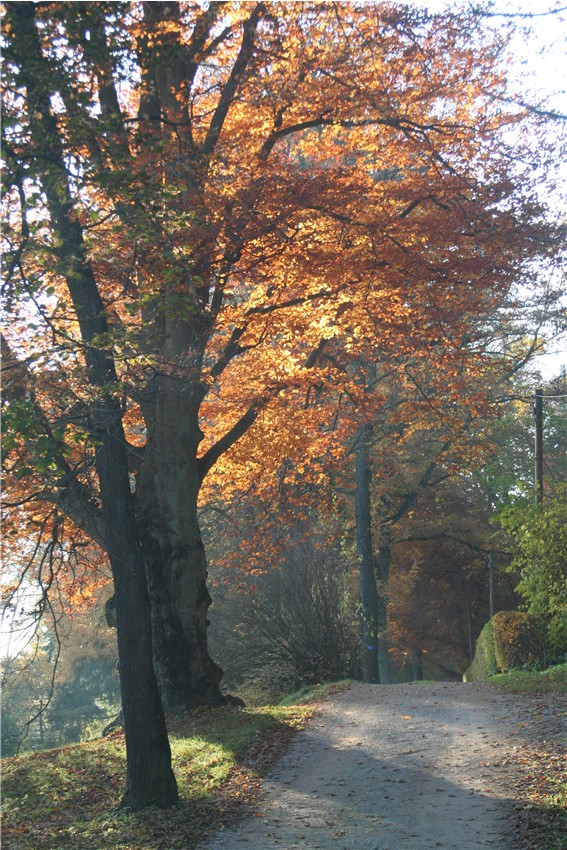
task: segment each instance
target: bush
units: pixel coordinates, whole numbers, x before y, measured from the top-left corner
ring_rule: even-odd
[[[495,649],[493,627],[492,621],[489,621],[483,628],[477,641],[473,662],[463,675],[463,681],[467,682],[480,681],[485,681],[498,672]]]
[[[497,673],[508,673],[511,669],[525,666],[536,667],[540,669],[546,666],[548,658],[547,649],[547,641],[548,623],[545,617],[518,611],[504,611],[497,614],[484,627],[479,636],[476,646],[474,660],[463,676],[463,681],[485,681]]]
[[[490,680],[515,692],[534,692],[538,693],[555,692],[567,693],[567,663],[556,665],[542,671],[515,670],[508,674],[498,674]]]
[[[249,705],[277,701],[285,694],[303,687],[327,681],[358,678],[360,674],[360,645],[359,626],[348,566],[337,554],[317,545],[313,537],[287,549],[281,563],[266,574],[254,577],[254,591],[248,594],[232,589],[217,593],[211,612],[210,644],[213,654],[226,671],[226,688],[241,695]]]
[[[520,499],[508,505],[500,512],[499,519],[501,525],[512,537],[514,544],[514,557],[509,570],[520,573],[520,580],[517,589],[525,601],[528,611],[546,616],[548,624],[548,637],[550,650],[559,657],[567,651],[567,484],[560,484],[555,487],[554,494],[547,497],[543,504],[534,505]]]
[[[495,658],[498,672],[507,673],[512,669],[524,666],[536,667],[542,669],[547,665],[547,650],[546,646],[547,622],[543,616],[519,611],[506,611],[497,613],[492,619],[494,642]]]

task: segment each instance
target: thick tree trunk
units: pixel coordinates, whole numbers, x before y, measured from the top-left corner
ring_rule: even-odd
[[[42,183],[57,244],[56,249],[80,328],[89,382],[98,394],[90,409],[90,424],[97,443],[96,465],[99,481],[104,535],[114,577],[117,617],[119,658],[127,757],[127,786],[122,805],[138,808],[154,803],[168,807],[177,801],[177,787],[171,767],[171,754],[153,666],[149,606],[145,570],[130,490],[125,436],[122,428],[120,403],[112,392],[117,379],[113,359],[96,344],[108,332],[101,296],[89,261],[80,223],[72,213],[74,207],[58,124],[51,106],[50,95],[56,88],[50,86],[51,67],[43,56],[35,21],[36,7],[32,2],[5,4],[13,36],[13,53],[20,68],[20,81],[27,91],[29,128],[36,151],[49,150],[49,157],[38,158],[36,177]]]
[[[124,723],[127,739],[127,784],[121,805],[136,810],[154,804],[165,808],[178,801],[177,785],[171,766],[171,755],[166,726],[152,661],[152,647],[150,611],[145,569],[131,497],[124,437],[117,408],[113,421],[95,423],[101,426],[102,444],[97,453],[97,470],[100,482],[103,515],[109,556],[113,572],[117,621],[119,666]],[[104,406],[108,409],[112,401],[105,401]]]
[[[371,525],[371,472],[369,459],[372,428],[368,423],[361,429],[356,454],[356,487],[355,500],[357,541],[361,611],[361,630],[363,650],[363,681],[370,683],[379,682],[378,659],[378,602]]]
[[[170,321],[168,363],[180,365],[171,374],[157,376],[154,386],[152,404],[144,407],[148,431],[144,461],[140,470],[137,496],[143,548],[148,574],[154,644],[154,662],[163,703],[166,710],[175,712],[197,704],[213,704],[223,702],[219,687],[223,672],[210,658],[207,646],[207,613],[211,600],[207,587],[207,562],[198,521],[197,506],[201,477],[197,457],[202,434],[197,420],[203,389],[184,372],[187,363],[195,356],[195,330],[191,325]]]
[[[155,666],[164,708],[173,712],[193,705],[223,702],[219,686],[223,671],[209,657],[207,646],[207,611],[211,601],[207,588],[207,563],[197,517],[197,500],[202,477],[197,458],[202,434],[199,427],[199,407],[206,391],[200,380],[211,320],[211,257],[217,253],[214,244],[215,223],[209,217],[202,180],[219,137],[230,105],[237,94],[240,78],[253,56],[255,34],[263,11],[260,4],[252,9],[249,21],[243,26],[242,44],[202,145],[193,138],[185,99],[198,67],[197,58],[215,26],[222,4],[208,4],[198,19],[190,41],[180,46],[175,25],[182,17],[182,6],[175,2],[143,3],[143,12],[152,41],[146,45],[139,115],[141,132],[171,152],[162,158],[158,181],[179,185],[180,174],[186,174],[183,190],[169,203],[169,212],[184,216],[184,229],[191,220],[195,225],[192,235],[186,231],[186,245],[191,247],[191,259],[184,264],[165,265],[159,302],[151,301],[144,309],[143,344],[158,364],[149,395],[141,403],[148,431],[143,465],[139,472],[137,497],[151,603]],[[241,424],[248,426],[254,418],[253,412]],[[171,236],[164,233],[160,237],[168,246]]]
[[[165,524],[160,530],[154,525],[144,533],[143,541],[148,573],[154,652],[154,663],[164,710],[175,713],[196,705],[221,703],[222,699],[219,686],[222,676],[222,669],[213,662],[208,653],[207,642],[207,610],[211,602],[206,583],[206,563],[204,550],[198,530],[195,506],[195,534],[193,545],[173,553]]]

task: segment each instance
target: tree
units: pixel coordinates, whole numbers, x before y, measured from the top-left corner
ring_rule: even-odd
[[[485,441],[479,442],[478,431],[495,411],[488,397],[498,378],[498,364],[494,364],[486,391],[479,391],[478,374],[473,379],[473,371],[482,372],[482,358],[474,351],[467,356],[463,351],[463,358],[467,364],[468,379],[458,399],[442,385],[445,374],[431,376],[429,368],[408,360],[399,368],[394,385],[384,375],[379,384],[381,393],[387,395],[375,422],[365,425],[357,437],[355,489],[356,517],[362,608],[362,626],[365,651],[365,681],[390,683],[389,615],[389,581],[394,549],[399,533],[398,528],[410,514],[414,526],[420,500],[435,498],[431,491],[449,478],[474,465],[489,448]]]
[[[567,398],[564,374],[547,384],[543,392],[544,417],[543,463],[544,475],[544,504],[534,504],[532,495],[533,455],[533,425],[529,412],[524,409],[524,417],[518,416],[513,433],[517,440],[522,439],[529,445],[523,456],[524,464],[518,463],[511,468],[515,473],[515,479],[510,487],[509,460],[499,458],[500,464],[495,469],[508,483],[508,489],[501,493],[497,521],[512,540],[510,569],[519,575],[518,591],[523,598],[528,611],[545,615],[549,623],[550,644],[556,653],[563,654],[567,641],[565,618],[567,604],[566,585],[567,541],[565,532],[566,522],[566,506],[567,468],[564,448],[567,422],[565,403]]]
[[[506,554],[497,548],[489,521],[491,506],[475,480],[477,471],[473,469],[448,476],[416,499],[410,512],[403,517],[393,530],[392,539],[390,579],[388,585],[388,639],[394,661],[415,661],[414,674],[427,665],[427,678],[441,670],[444,674],[460,675],[472,660],[475,640],[482,626],[490,616],[490,585],[489,558],[493,565],[493,602],[496,610],[507,610],[516,606],[518,600],[513,591],[514,584],[505,572]]]
[[[499,515],[499,520],[505,530],[511,534],[514,542],[514,556],[510,567],[519,572],[520,579],[517,589],[524,599],[528,611],[546,615],[549,622],[551,645],[557,654],[564,654],[567,643],[566,621],[567,607],[567,536],[565,531],[567,518],[566,488],[564,483],[558,487],[556,496],[550,498],[541,506],[517,501],[504,508]]]
[[[3,756],[12,755],[22,750],[52,748],[98,736],[111,718],[115,718],[120,698],[116,661],[102,652],[99,640],[89,646],[75,644],[78,639],[77,631],[83,631],[81,621],[76,622],[71,644],[67,639],[60,660],[47,632],[38,646],[30,645],[16,655],[2,659],[2,746]]]
[[[533,261],[554,263],[559,235],[546,222],[543,202],[536,200],[534,178],[561,158],[536,114],[495,104],[506,89],[501,58],[507,37],[483,31],[478,14],[432,16],[397,5],[218,3],[7,3],[5,21],[7,76],[4,130],[7,220],[6,328],[10,501],[16,538],[35,516],[44,532],[92,539],[108,553],[114,579],[129,778],[125,802],[134,806],[176,800],[162,710],[221,700],[220,671],[207,650],[207,565],[196,508],[204,480],[222,488],[227,472],[218,463],[255,426],[250,463],[277,468],[288,440],[318,413],[310,401],[326,383],[363,399],[354,371],[336,368],[326,342],[338,339],[354,361],[376,340],[385,353],[409,352],[451,372],[469,335],[470,317],[489,313]],[[523,126],[524,134],[511,143],[511,130]]]

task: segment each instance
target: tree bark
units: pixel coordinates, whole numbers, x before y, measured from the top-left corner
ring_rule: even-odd
[[[382,684],[389,684],[391,680],[390,671],[388,628],[388,584],[391,560],[391,538],[390,527],[386,519],[382,524],[380,531],[381,538],[376,565],[376,576],[379,588],[378,592],[377,615],[378,637],[378,657],[379,679]]]
[[[207,613],[211,600],[207,587],[207,562],[198,520],[198,496],[202,478],[198,462],[198,450],[202,435],[198,419],[203,390],[200,384],[183,379],[187,360],[198,361],[204,345],[194,324],[167,320],[166,360],[172,373],[159,375],[155,378],[151,403],[143,406],[148,431],[144,459],[139,471],[137,495],[142,544],[147,568],[152,616],[155,667],[163,703],[167,711],[176,712],[198,704],[218,704],[223,700],[219,686],[223,671],[210,658],[207,647]]]
[[[423,681],[422,652],[420,649],[412,649],[411,652],[412,674],[412,679],[415,681]]]
[[[371,483],[370,450],[372,428],[370,424],[365,424],[360,431],[356,454],[356,487],[355,500],[356,524],[361,610],[361,632],[363,648],[363,681],[370,683],[379,683],[378,654],[378,630],[379,626],[378,599],[371,524]]]
[[[164,715],[153,666],[152,635],[146,573],[130,491],[126,451],[118,404],[109,410],[110,402],[106,402],[106,417],[98,416],[102,443],[97,453],[96,465],[100,484],[108,552],[113,572],[117,622],[119,666],[124,724],[127,747],[127,783],[121,806],[136,810],[154,804],[165,808],[178,802],[177,784],[171,766],[171,755]]]

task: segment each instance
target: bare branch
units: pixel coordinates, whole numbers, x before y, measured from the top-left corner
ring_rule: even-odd
[[[473,7],[471,11],[474,14],[481,17],[497,17],[517,19],[530,19],[534,18],[547,17],[565,12],[567,10],[567,6],[557,8],[541,12],[519,12],[509,13],[494,11],[487,11],[481,7]]]

